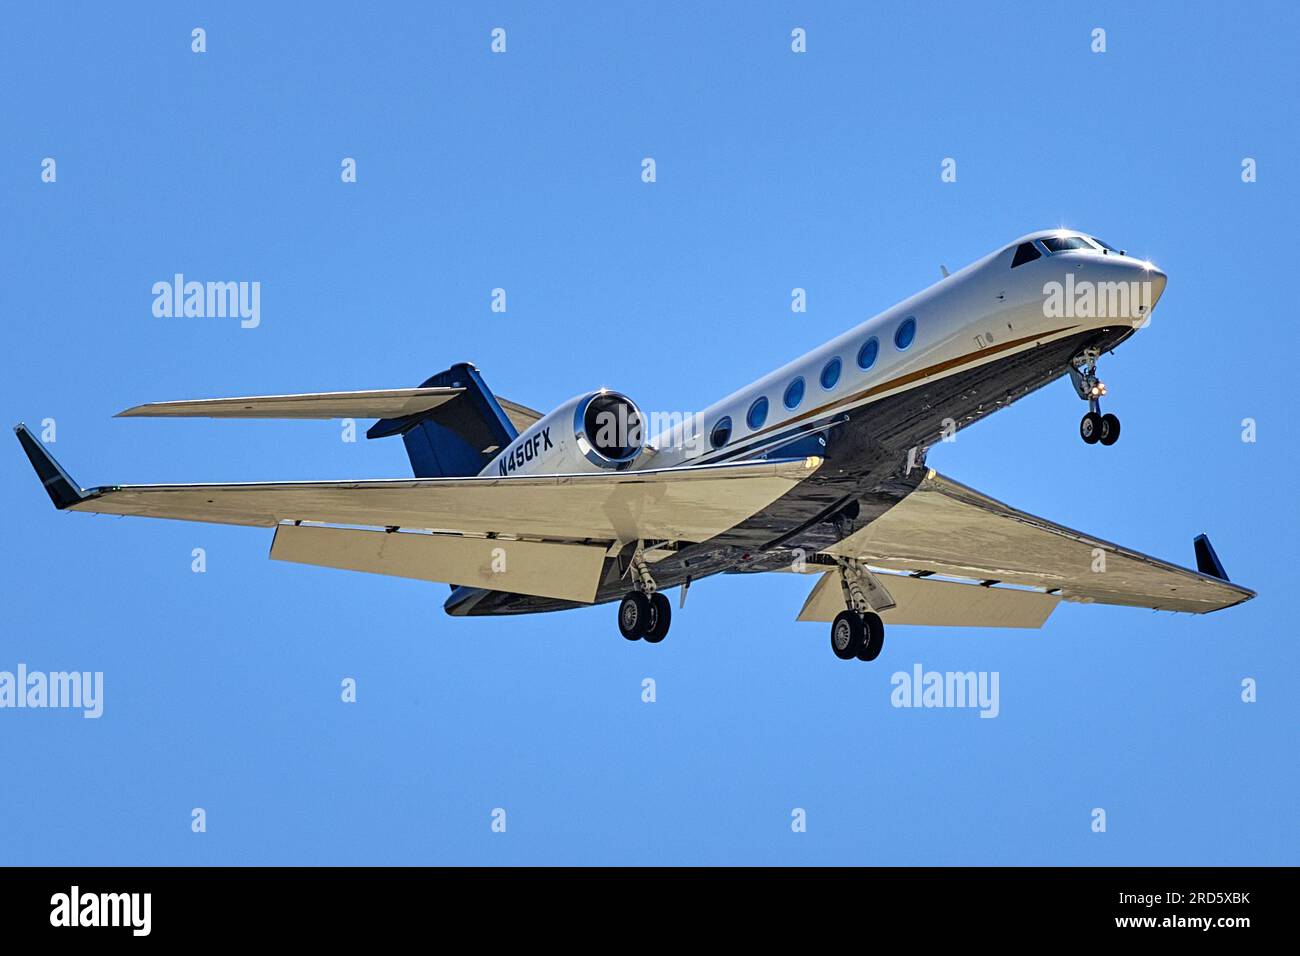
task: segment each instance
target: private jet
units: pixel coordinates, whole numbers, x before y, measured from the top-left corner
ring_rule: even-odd
[[[1230,582],[1206,535],[1194,538],[1194,571],[1030,515],[948,478],[925,465],[926,449],[1061,377],[1089,407],[1078,428],[1083,442],[1108,447],[1120,437],[1119,418],[1100,409],[1107,390],[1096,372],[1099,360],[1145,327],[1167,284],[1163,271],[1079,230],[1047,230],[1021,237],[936,283],[693,415],[647,415],[625,394],[603,388],[574,397],[547,414],[495,396],[474,364],[458,363],[412,388],[173,401],[135,406],[119,416],[374,420],[368,439],[401,436],[415,477],[397,479],[80,487],[22,424],[15,427],[20,442],[56,509],[274,528],[271,559],[449,584],[446,612],[456,616],[523,614],[618,601],[617,623],[624,638],[658,644],[668,632],[672,611],[664,590],[679,588],[679,612],[693,582],[718,574],[777,572],[811,575],[815,582],[797,620],[830,623],[830,647],[838,659],[874,661],[882,651],[886,625],[1040,628],[1061,600],[1206,614],[1244,602],[1255,593]]]

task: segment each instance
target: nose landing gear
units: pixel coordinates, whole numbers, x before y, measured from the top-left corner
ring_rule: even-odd
[[[1089,403],[1089,410],[1080,421],[1079,432],[1084,442],[1090,444],[1113,445],[1119,438],[1121,425],[1118,417],[1109,413],[1103,415],[1100,410],[1100,398],[1107,394],[1107,386],[1097,378],[1096,363],[1100,353],[1095,349],[1089,349],[1072,360],[1070,371],[1071,379],[1078,395]]]
[[[1090,411],[1084,415],[1080,423],[1080,435],[1085,443],[1092,444],[1113,445],[1118,439],[1120,432],[1120,423],[1118,417],[1109,413],[1102,415],[1095,411]]]

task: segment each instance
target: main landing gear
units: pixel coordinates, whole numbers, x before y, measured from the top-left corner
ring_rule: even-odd
[[[1112,445],[1118,440],[1120,433],[1120,420],[1113,414],[1100,414],[1100,398],[1107,394],[1107,387],[1097,378],[1096,363],[1101,353],[1096,349],[1088,349],[1072,360],[1070,371],[1071,378],[1078,395],[1089,403],[1089,410],[1080,421],[1080,435],[1085,443],[1092,444]]]
[[[831,644],[833,653],[841,660],[857,659],[864,661],[874,661],[883,649],[884,633],[884,623],[880,616],[873,611],[862,613],[846,609],[836,616],[831,629]]]
[[[667,635],[671,621],[671,605],[666,596],[656,590],[656,585],[644,559],[642,551],[638,549],[634,555],[629,569],[634,579],[635,588],[623,597],[619,605],[618,622],[621,634],[629,641],[643,639],[650,643],[659,643]]]
[[[873,610],[873,605],[885,609],[894,606],[893,599],[875,576],[857,559],[840,559],[841,586],[847,608],[836,616],[831,627],[831,648],[836,657],[842,660],[874,661],[883,649],[885,626],[880,614]]]

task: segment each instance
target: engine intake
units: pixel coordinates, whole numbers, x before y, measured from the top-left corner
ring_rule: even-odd
[[[602,389],[570,399],[538,421],[501,451],[480,474],[507,477],[512,475],[575,474],[630,468],[644,450],[644,419],[637,406],[624,394]]]
[[[575,406],[574,423],[575,439],[579,448],[589,461],[604,468],[617,468],[628,465],[640,455],[643,445],[643,429],[641,415],[636,405],[627,397],[617,392],[601,391],[587,396]]]

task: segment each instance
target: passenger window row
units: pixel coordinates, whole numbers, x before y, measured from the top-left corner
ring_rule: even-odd
[[[767,421],[770,405],[767,396],[761,396],[754,400],[745,416],[745,422],[750,432],[760,430]],[[787,411],[795,411],[804,400],[806,389],[805,378],[801,375],[791,380],[783,392],[782,403]],[[895,329],[893,340],[897,350],[904,351],[914,343],[917,329],[915,316],[907,316]],[[872,334],[862,345],[857,354],[857,367],[866,372],[874,366],[879,356],[880,347],[878,337]],[[832,391],[839,382],[843,366],[841,358],[837,356],[827,361],[821,370],[818,380],[822,390]],[[731,416],[724,416],[715,423],[710,432],[710,446],[716,450],[729,442],[733,429]]]

